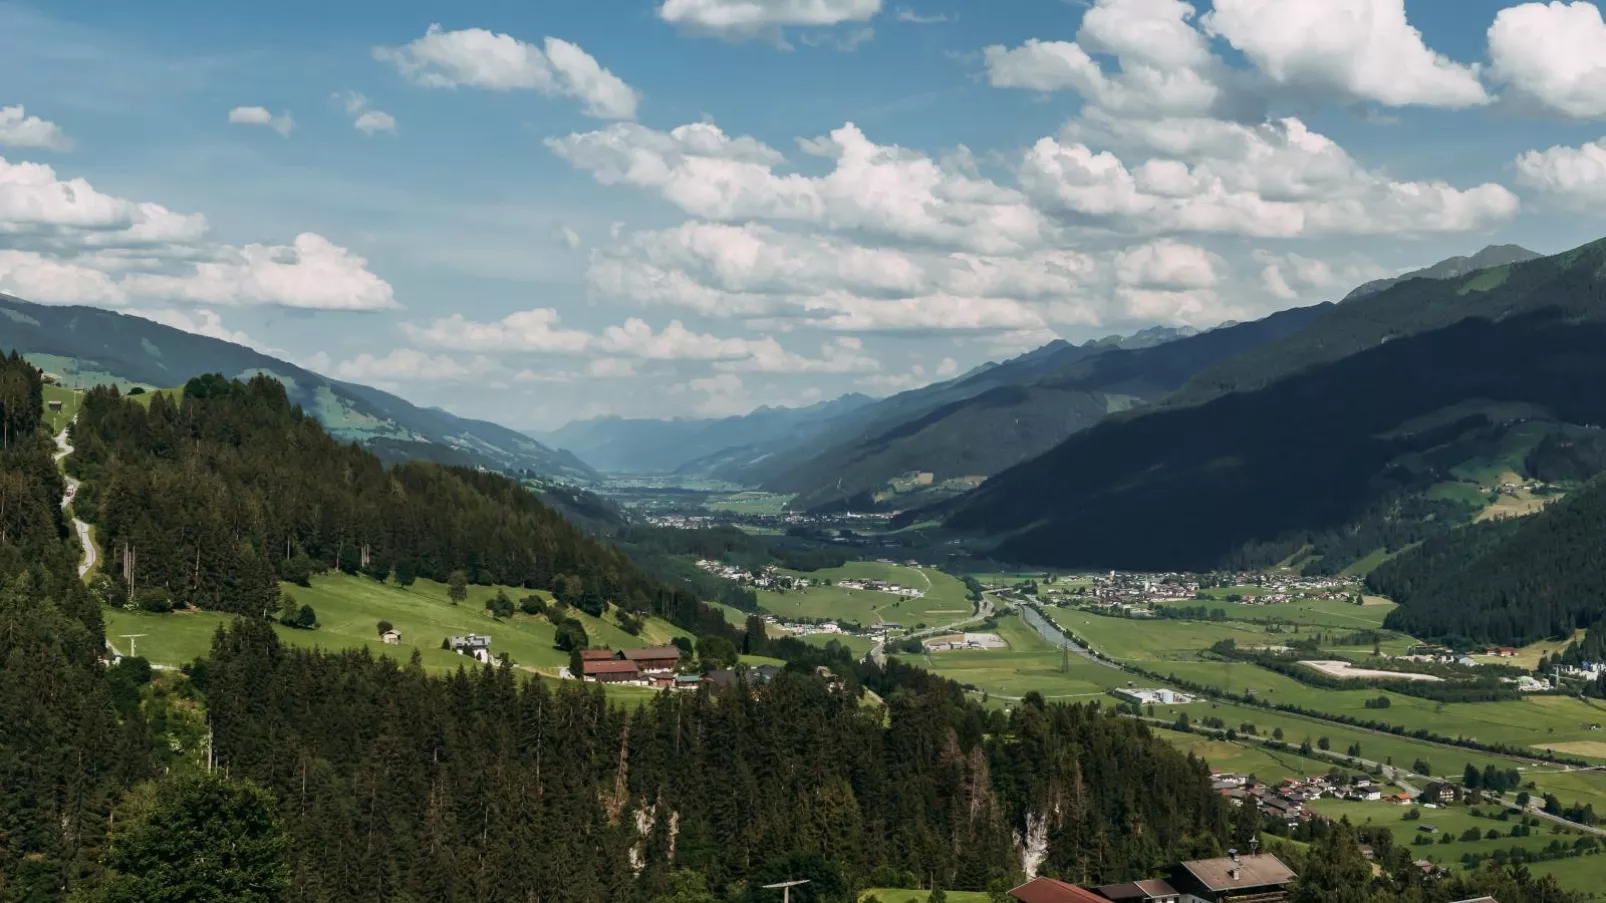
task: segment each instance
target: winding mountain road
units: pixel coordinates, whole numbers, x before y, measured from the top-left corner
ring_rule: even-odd
[[[80,577],[84,577],[97,562],[97,553],[90,535],[90,525],[74,516],[72,522],[83,551],[83,557],[77,571]],[[59,462],[74,451],[73,447],[68,443],[68,431],[64,429],[54,437],[58,450],[54,457],[55,461]],[[62,509],[67,508],[75,497],[80,485],[78,479],[65,475],[66,488],[61,504]]]

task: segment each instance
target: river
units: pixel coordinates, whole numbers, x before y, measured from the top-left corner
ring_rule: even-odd
[[[1117,670],[1121,670],[1120,666],[1096,657],[1087,649],[1074,641],[1053,624],[1033,607],[1028,605],[1020,605],[1016,607],[1023,619],[1056,648],[1068,648],[1071,652],[1092,662]]]

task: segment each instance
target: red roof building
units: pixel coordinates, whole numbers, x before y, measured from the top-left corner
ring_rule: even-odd
[[[598,649],[585,649],[581,650],[581,661],[596,661],[611,660],[616,657],[614,650],[604,648]]]
[[[1038,877],[1009,891],[1009,895],[1021,903],[1109,903],[1105,899],[1089,891],[1075,885],[1045,877]]]
[[[681,652],[679,647],[670,645],[623,650],[618,653],[619,658],[632,662],[643,672],[670,672],[679,664]]]
[[[584,661],[582,665],[584,677],[600,682],[622,682],[639,680],[641,676],[634,662],[622,660]]]

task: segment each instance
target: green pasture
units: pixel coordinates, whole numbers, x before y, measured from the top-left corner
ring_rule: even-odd
[[[922,623],[933,627],[964,621],[974,612],[962,581],[935,569],[882,562],[854,561],[839,567],[796,575],[834,582],[832,586],[813,586],[804,591],[775,592],[759,591],[758,596],[761,609],[783,618],[840,619],[859,622],[866,627],[879,623],[892,622],[910,628]],[[906,598],[886,592],[845,588],[834,584],[842,580],[877,580],[922,590],[926,593],[920,598]]]
[[[1061,672],[1062,653],[1014,614],[1000,617],[997,633],[1008,645],[1008,649],[944,651],[902,657],[962,684],[969,684],[996,697],[1015,699],[1035,690],[1046,698],[1075,702],[1078,697],[1101,698],[1107,689],[1126,683],[1130,676],[1120,671],[1090,662],[1074,654],[1069,656],[1069,671]]]
[[[1512,701],[1457,703],[1443,703],[1385,690],[1334,690],[1315,687],[1250,663],[1217,661],[1177,661],[1143,663],[1144,668],[1239,695],[1251,689],[1265,703],[1295,705],[1316,711],[1397,725],[1411,731],[1423,729],[1444,737],[1471,739],[1490,744],[1506,744],[1539,752],[1548,745],[1596,741],[1604,744],[1598,755],[1563,749],[1570,755],[1606,759],[1606,732],[1590,729],[1593,724],[1606,725],[1606,710],[1570,697],[1534,696]],[[1392,704],[1386,709],[1367,709],[1366,702],[1386,695]]]
[[[492,636],[492,654],[508,653],[516,666],[551,674],[568,663],[568,654],[553,647],[555,629],[545,617],[517,614],[506,622],[493,619],[483,604],[497,593],[494,587],[469,587],[469,598],[459,606],[449,603],[444,585],[424,580],[407,589],[340,574],[315,577],[310,587],[282,586],[299,603],[313,606],[321,626],[313,631],[277,627],[281,639],[290,644],[335,649],[365,647],[375,654],[407,661],[416,649],[428,670],[453,671],[468,660],[439,648],[447,636],[474,633]],[[126,634],[146,634],[136,639],[136,651],[157,665],[177,666],[209,653],[212,634],[229,616],[206,612],[179,612],[163,615],[109,609],[106,613],[108,638],[126,655],[128,648]],[[616,648],[662,644],[686,633],[659,619],[648,619],[639,637],[632,637],[617,626],[614,611],[599,620],[571,608],[570,614],[583,622],[592,646]],[[402,633],[402,645],[389,646],[380,642],[376,624],[383,619]],[[530,591],[506,587],[507,594],[516,600]]]
[[[83,397],[82,392],[57,385],[46,384],[43,388],[43,396],[46,406],[43,416],[44,421],[50,428],[52,433],[58,433],[68,425],[77,413]],[[49,402],[60,402],[63,409],[59,412],[49,411]]]
[[[1260,587],[1233,587],[1205,590],[1207,594],[1221,601],[1189,600],[1161,603],[1166,606],[1199,607],[1222,611],[1228,619],[1251,621],[1272,621],[1309,626],[1359,630],[1380,629],[1385,618],[1396,606],[1390,602],[1358,606],[1341,600],[1309,598],[1284,603],[1268,604],[1236,603],[1224,601],[1224,596],[1233,593],[1248,597],[1264,594]]]
[[[764,492],[750,491],[736,493],[708,499],[703,506],[709,510],[752,515],[776,515],[784,513],[793,496],[789,494],[779,494]]]
[[[880,903],[926,903],[930,895],[930,890],[917,890],[882,888],[872,888],[862,892],[859,897],[860,903],[869,903],[873,898]],[[990,897],[986,892],[944,891],[945,895],[949,903],[989,903]]]
[[[1205,761],[1213,771],[1252,775],[1263,781],[1274,783],[1287,778],[1307,775],[1310,760],[1301,759],[1295,752],[1270,750],[1227,740],[1217,740],[1200,733],[1186,733],[1162,729],[1157,732],[1159,736],[1182,751],[1191,753]]]
[[[1519,816],[1512,814],[1506,822],[1494,817],[1503,807],[1493,804],[1468,805],[1457,804],[1434,808],[1382,802],[1363,802],[1323,799],[1308,804],[1312,810],[1333,819],[1348,818],[1353,825],[1386,827],[1391,831],[1396,845],[1405,844],[1415,858],[1426,858],[1455,870],[1464,870],[1460,857],[1467,853],[1486,854],[1518,847],[1535,853],[1559,838],[1569,846],[1581,833],[1567,827],[1554,832],[1552,823],[1544,820],[1525,837],[1511,837],[1510,830],[1521,823]],[[1546,862],[1528,863],[1528,868],[1536,875],[1552,874],[1569,890],[1595,889],[1606,876],[1606,857],[1598,854]],[[1473,827],[1481,834],[1478,840],[1460,840],[1462,834]],[[1414,845],[1417,836],[1431,837],[1433,844]],[[1406,811],[1418,811],[1419,819],[1405,820]],[[1487,832],[1492,829],[1500,833],[1499,839],[1486,839]],[[1455,839],[1448,843],[1440,842],[1446,834]],[[1438,829],[1433,835],[1423,831],[1424,827]],[[1472,809],[1479,809],[1483,816],[1472,815]]]

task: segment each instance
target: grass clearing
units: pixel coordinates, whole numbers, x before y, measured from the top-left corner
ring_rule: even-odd
[[[60,433],[75,417],[81,404],[83,392],[57,385],[45,384],[43,388],[43,396],[45,404],[43,419],[50,427],[52,433]],[[50,410],[51,403],[60,403],[62,409],[58,412]]]
[[[997,697],[1015,699],[1035,690],[1047,698],[1073,702],[1078,697],[1100,698],[1109,689],[1127,683],[1129,676],[1120,671],[1090,662],[1080,656],[1070,655],[1068,671],[1061,672],[1062,653],[1015,614],[999,617],[998,636],[1008,644],[1008,649],[948,651],[901,656],[934,672]]]
[[[818,580],[832,580],[833,586],[813,586],[806,590],[782,593],[759,591],[758,596],[761,609],[782,618],[838,619],[859,623],[866,627],[879,623],[898,623],[907,629],[921,623],[936,626],[962,620],[974,610],[963,583],[950,575],[934,569],[884,562],[855,561],[838,568],[824,569],[812,573],[788,572]],[[924,595],[918,598],[905,598],[892,593],[843,587],[837,584],[843,580],[874,580],[922,590]]]
[[[318,615],[321,627],[311,631],[277,627],[280,638],[288,644],[336,649],[364,647],[373,653],[406,662],[416,650],[427,670],[451,671],[472,661],[439,648],[446,636],[474,633],[492,636],[492,654],[508,653],[516,665],[551,675],[567,664],[568,655],[552,646],[555,629],[546,618],[519,614],[504,622],[493,619],[483,606],[498,588],[470,586],[468,599],[461,605],[451,605],[443,584],[422,580],[409,589],[342,574],[314,577],[311,587],[282,586],[300,604],[311,605]],[[125,655],[129,651],[124,634],[146,634],[135,641],[137,652],[157,665],[179,666],[209,653],[213,632],[231,617],[211,612],[178,612],[166,615],[107,610],[107,635]],[[647,620],[639,637],[631,637],[617,625],[614,611],[599,619],[570,610],[584,624],[592,646],[617,648],[660,644],[689,634],[657,618]],[[376,625],[381,619],[391,622],[402,634],[402,645],[388,646],[380,641]],[[504,588],[515,599],[530,593],[525,589]]]
[[[1582,642],[1587,631],[1580,629],[1567,638],[1552,640],[1543,640],[1518,649],[1515,657],[1491,657],[1478,655],[1472,656],[1477,660],[1511,665],[1529,670],[1537,669],[1540,659],[1552,656],[1574,642]]]
[[[1460,857],[1468,853],[1488,855],[1497,850],[1509,850],[1516,846],[1532,853],[1541,850],[1559,838],[1569,845],[1581,835],[1570,828],[1554,834],[1551,823],[1542,821],[1527,837],[1510,837],[1511,829],[1521,823],[1516,815],[1504,822],[1494,817],[1503,807],[1491,804],[1472,806],[1457,804],[1434,808],[1379,802],[1362,802],[1322,799],[1309,804],[1312,810],[1330,818],[1347,818],[1356,826],[1374,825],[1388,828],[1393,832],[1396,844],[1408,844],[1414,858],[1426,858],[1457,871],[1465,871]],[[1528,868],[1536,875],[1553,874],[1571,890],[1593,889],[1606,874],[1606,857],[1596,855],[1570,859],[1528,863]],[[1472,829],[1478,830],[1479,840],[1461,840],[1462,835]],[[1418,837],[1431,837],[1434,843],[1417,845],[1412,843]],[[1409,821],[1403,819],[1406,811],[1417,811],[1420,817]],[[1592,878],[1593,884],[1576,882],[1586,875]],[[1551,868],[1581,863],[1585,868]],[[1501,835],[1494,839],[1486,837],[1490,829]],[[1441,841],[1446,835],[1455,839],[1447,843]],[[1472,814],[1474,807],[1482,812],[1481,816]],[[1437,829],[1430,834],[1422,828]]]
[[[865,903],[873,898],[881,903],[926,903],[930,895],[930,890],[918,890],[887,888],[872,888],[862,892],[859,897],[860,903]],[[986,892],[945,891],[945,896],[950,903],[989,903],[989,896]]]
[[[1306,774],[1299,767],[1305,760],[1290,752],[1276,751],[1225,740],[1216,740],[1202,734],[1162,730],[1158,731],[1159,736],[1179,749],[1192,754],[1206,761],[1213,771],[1252,775],[1261,781],[1274,782]]]
[[[790,501],[794,496],[790,494],[779,494],[755,491],[746,491],[709,499],[704,503],[704,507],[710,510],[752,515],[778,515],[785,512]]]

